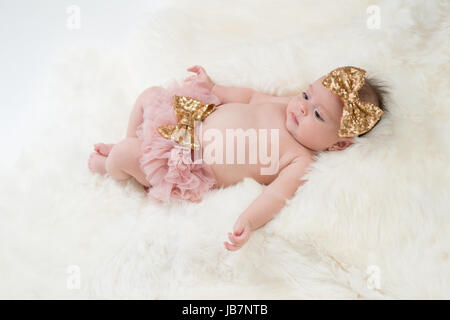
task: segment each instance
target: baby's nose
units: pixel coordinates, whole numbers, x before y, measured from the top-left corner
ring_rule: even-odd
[[[306,116],[306,109],[307,111],[306,105],[305,103],[301,103],[300,106],[300,110],[302,115],[305,116]]]

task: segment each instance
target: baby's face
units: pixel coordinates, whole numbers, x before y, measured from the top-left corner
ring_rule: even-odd
[[[345,148],[350,142],[352,138],[339,138],[338,131],[343,109],[343,104],[340,98],[322,85],[323,76],[308,86],[307,90],[296,96],[291,99],[286,109],[286,126],[291,135],[302,145],[314,151],[333,150],[335,144],[340,145],[344,144]]]

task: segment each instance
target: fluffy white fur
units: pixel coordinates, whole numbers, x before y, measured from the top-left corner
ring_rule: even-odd
[[[216,1],[179,2],[140,23],[126,52],[111,52],[89,49],[63,53],[43,86],[43,94],[37,101],[24,129],[23,151],[14,168],[3,169],[0,194],[0,296],[12,298],[295,298],[329,298],[333,299],[374,298],[450,298],[449,135],[449,4],[445,1],[247,1]],[[275,219],[254,233],[245,247],[236,252],[226,252],[222,243],[239,215],[264,188],[250,178],[235,186],[210,193],[200,204],[178,202],[162,205],[153,204],[135,182],[121,183],[89,173],[87,159],[93,144],[100,141],[115,142],[124,136],[129,113],[136,96],[148,86],[165,84],[169,79],[187,76],[186,67],[202,64],[215,82],[226,85],[247,86],[267,93],[284,95],[296,93],[309,82],[338,66],[357,65],[391,85],[392,93],[384,119],[374,130],[346,152],[323,154],[310,171],[308,181]],[[367,6],[377,4],[381,11],[381,28],[373,30],[366,28]],[[81,271],[81,290],[68,290],[69,265],[78,265]],[[379,288],[371,289],[369,284],[378,275]]]

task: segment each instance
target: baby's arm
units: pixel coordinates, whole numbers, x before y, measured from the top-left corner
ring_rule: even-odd
[[[231,103],[249,103],[255,91],[253,89],[240,87],[228,87],[216,84],[215,84],[211,92],[215,95],[221,100],[222,104]]]
[[[292,97],[275,96],[262,93],[249,88],[239,87],[228,87],[215,84],[211,92],[220,98],[222,104],[229,103],[240,103],[255,104],[264,102],[273,103],[282,103],[287,104]]]
[[[227,233],[231,243],[224,242],[226,248],[231,251],[239,249],[248,239],[251,232],[263,226],[269,221],[284,207],[286,200],[290,199],[295,193],[298,188],[306,181],[302,179],[308,167],[312,160],[301,157],[297,157],[289,165],[282,169],[277,178],[270,184],[263,191],[239,217],[234,226],[233,234]]]
[[[198,85],[202,86],[206,88],[220,99],[221,104],[232,103],[245,103],[249,104],[253,103],[270,102],[287,103],[291,97],[282,97],[274,96],[258,92],[250,88],[240,87],[229,87],[215,84],[207,74],[204,68],[198,65],[196,65],[186,69],[197,74],[188,78],[184,81],[196,81]]]

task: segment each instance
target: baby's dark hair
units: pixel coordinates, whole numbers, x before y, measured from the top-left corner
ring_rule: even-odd
[[[389,89],[387,85],[382,81],[376,78],[372,77],[366,77],[364,86],[360,89],[358,93],[361,100],[364,101],[370,102],[380,107],[383,112],[386,111],[386,104],[385,106],[386,99],[389,94]],[[361,137],[369,132],[369,131],[358,136]],[[378,121],[374,127],[379,123]]]

